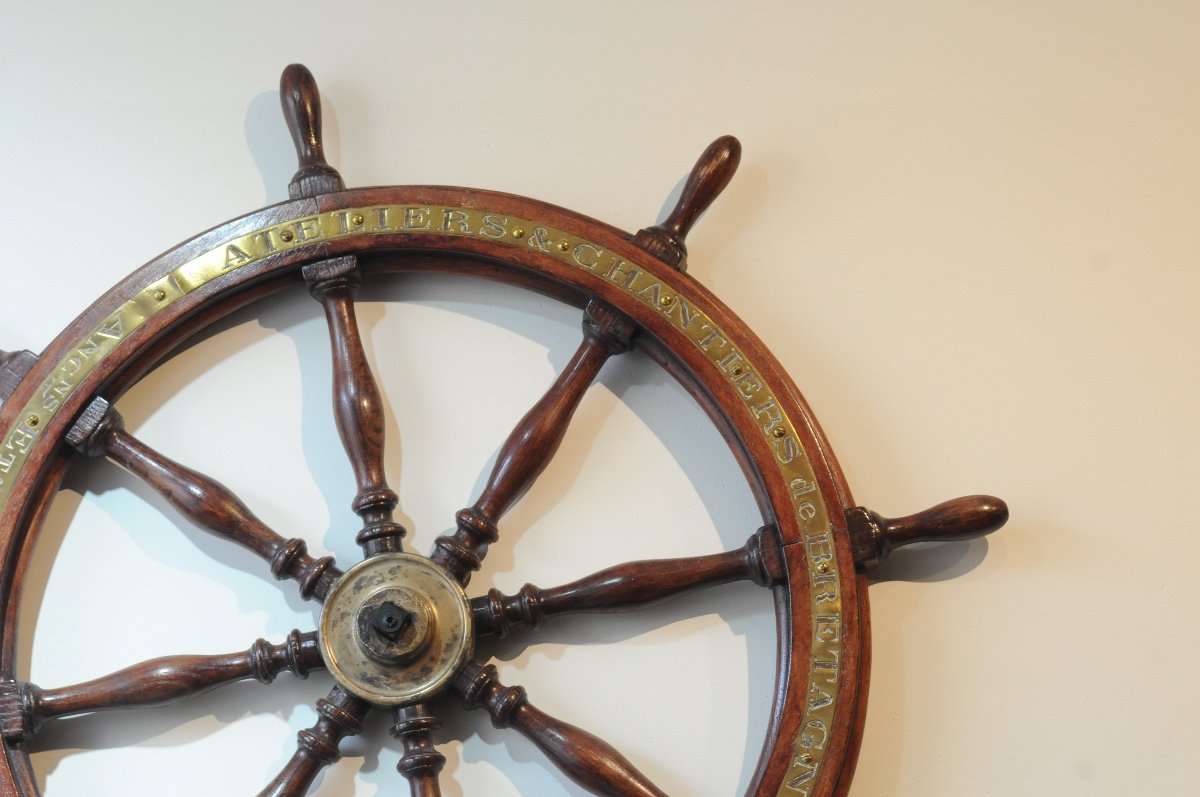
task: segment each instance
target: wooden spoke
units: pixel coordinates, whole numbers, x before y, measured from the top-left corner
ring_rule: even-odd
[[[299,582],[302,597],[323,600],[333,582],[341,575],[330,556],[313,559],[307,552],[306,543],[298,538],[286,539],[269,528],[258,518],[225,486],[162,455],[125,431],[122,416],[102,398],[96,398],[67,434],[67,441],[76,449],[89,456],[104,455],[147,483],[190,520],[212,534],[232,541],[250,550],[268,562],[272,573],[278,579],[291,578]]]
[[[455,533],[437,538],[432,558],[447,568],[465,585],[469,580],[471,573],[479,569],[488,544],[498,539],[497,521],[524,494],[547,465],[564,438],[570,421],[584,394],[609,356],[629,350],[634,328],[625,317],[593,299],[586,308],[583,325],[585,337],[572,359],[545,394],[518,423],[502,447],[487,483],[475,504],[457,512]]]
[[[546,617],[570,613],[626,611],[643,607],[692,591],[740,580],[751,580],[763,586],[774,586],[784,579],[783,559],[773,528],[760,528],[739,550],[696,557],[631,562],[609,568],[562,586],[542,590],[527,583],[516,595],[508,596],[494,589],[470,602],[477,635],[491,634],[503,639],[514,624],[537,628]]]
[[[245,652],[222,655],[164,657],[143,662],[88,682],[55,689],[42,689],[31,683],[12,682],[0,683],[0,736],[13,740],[31,737],[50,719],[98,711],[168,705],[232,682],[254,678],[265,684],[272,682],[279,673],[287,670],[304,679],[311,670],[324,667],[315,632],[303,634],[293,630],[284,643],[275,645],[260,638]]]
[[[432,732],[441,726],[440,721],[432,715],[426,705],[420,705],[400,707],[394,710],[394,722],[391,733],[403,743],[404,753],[396,768],[409,780],[412,797],[442,797],[437,777],[444,766],[446,759],[433,745]]]
[[[320,717],[312,728],[300,731],[297,750],[278,776],[259,793],[258,797],[300,797],[307,793],[320,769],[340,759],[339,743],[346,736],[361,733],[363,718],[369,709],[369,704],[346,691],[339,686],[335,686],[327,697],[318,701],[316,707]]]
[[[351,508],[362,518],[364,524],[356,539],[367,555],[403,550],[401,540],[407,531],[392,519],[398,500],[397,494],[387,486],[384,471],[384,422],[381,396],[365,354],[355,313],[354,300],[361,279],[355,256],[345,256],[304,266],[303,273],[312,294],[323,305],[331,338],[333,357],[333,392],[336,426],[355,473],[358,491]]]
[[[496,728],[513,727],[532,741],[571,779],[593,793],[610,797],[665,797],[664,793],[655,786],[620,753],[601,739],[576,727],[551,717],[530,704],[523,687],[507,687],[499,683],[495,666],[470,661],[453,683],[468,708],[486,708]]]

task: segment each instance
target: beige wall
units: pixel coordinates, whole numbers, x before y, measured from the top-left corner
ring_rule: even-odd
[[[331,156],[350,184],[447,183],[495,188],[559,203],[630,230],[652,223],[698,153],[717,134],[738,134],[745,148],[740,174],[691,237],[692,272],[737,311],[791,370],[831,438],[859,501],[897,515],[964,493],[993,492],[1009,500],[1013,520],[995,539],[895,558],[871,589],[876,648],[871,710],[854,796],[1194,794],[1190,754],[1200,744],[1195,511],[1200,276],[1200,10],[1194,3],[766,3],[266,4],[217,10],[127,2],[56,8],[6,2],[0,41],[0,177],[6,234],[0,348],[40,348],[112,283],[161,250],[219,221],[284,196],[293,161],[272,91],[286,62],[307,62],[324,89]],[[88,466],[71,478],[35,570],[24,665],[42,685],[69,684],[163,653],[228,651],[314,623],[310,608],[264,577],[255,561],[200,535],[111,469]],[[504,648],[503,677],[526,684],[538,704],[617,743],[671,794],[730,794],[745,786],[766,717],[774,640],[769,605],[759,591],[735,588],[646,614],[568,623]],[[709,552],[739,546],[758,518],[729,454],[688,398],[642,360],[606,370],[556,464],[505,525],[508,536],[477,586],[550,585],[624,559]],[[368,295],[362,314],[390,401],[391,469],[418,549],[423,550],[476,488],[509,426],[571,354],[577,313],[521,294],[444,278],[405,281]],[[315,304],[300,294],[245,316],[152,377],[123,402],[132,427],[153,444],[233,485],[266,520],[352,562],[348,475],[325,406],[326,342]],[[59,751],[37,755],[48,794],[157,795],[169,771],[184,779],[179,794],[251,793],[282,765],[327,681],[241,687],[183,709],[86,720],[46,732]],[[533,747],[447,705],[448,758],[446,796],[583,793],[546,768]],[[396,749],[353,744],[316,793],[400,794]],[[481,396],[458,388],[469,375],[487,387]]]

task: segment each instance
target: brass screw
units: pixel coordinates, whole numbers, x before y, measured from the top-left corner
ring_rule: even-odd
[[[35,427],[39,425],[40,419],[35,415],[30,415],[26,420],[26,424],[31,427]]]
[[[740,376],[745,373],[745,369],[741,366],[736,366],[732,371],[733,376]]]
[[[285,242],[291,242],[294,238],[294,234],[289,230],[285,230],[280,233],[280,238]]]
[[[559,250],[565,252],[569,250],[570,246],[569,241],[565,240],[561,240],[558,244]]]
[[[829,572],[830,568],[828,564],[823,561],[817,568],[820,573],[825,574]]]
[[[166,297],[166,292],[160,289],[156,289],[153,293],[153,298],[157,301],[163,301]]]
[[[665,294],[660,297],[659,301],[659,305],[665,308],[670,306],[674,302],[674,297],[667,294]]]
[[[772,433],[774,437],[779,438],[784,438],[787,434],[787,430],[783,427],[776,427]]]
[[[519,227],[515,227],[511,233],[513,237],[519,239],[525,236],[525,232],[524,228]]]
[[[805,764],[811,764],[813,760],[812,756],[808,754],[805,754],[800,757],[801,762]]]
[[[356,214],[352,219],[352,223],[357,226],[364,224],[364,217],[360,214]]]

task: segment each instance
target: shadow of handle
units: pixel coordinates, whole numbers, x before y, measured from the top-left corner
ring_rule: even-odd
[[[886,518],[864,507],[857,507],[847,510],[846,517],[856,564],[860,570],[868,570],[883,562],[894,548],[917,542],[929,542],[967,540],[983,536],[1000,528],[1008,520],[1008,507],[1002,499],[986,495],[975,495],[952,499],[915,514],[894,519]]]

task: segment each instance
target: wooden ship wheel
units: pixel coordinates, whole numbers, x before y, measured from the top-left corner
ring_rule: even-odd
[[[387,712],[403,751],[398,768],[417,797],[437,797],[444,758],[432,741],[441,723],[430,702],[446,693],[528,738],[565,774],[594,794],[645,797],[664,793],[611,744],[536,707],[536,695],[500,680],[487,652],[492,639],[524,633],[567,613],[628,611],[726,582],[751,581],[774,594],[778,645],[774,699],[764,745],[747,792],[752,797],[827,797],[849,793],[866,708],[870,652],[866,572],[897,546],[919,541],[971,538],[999,527],[1008,518],[1004,502],[989,496],[961,497],[908,517],[890,520],[856,504],[814,416],[783,368],[737,317],[686,272],[688,231],[732,178],[741,154],[736,138],[720,137],[702,154],[666,221],[631,234],[541,201],[475,189],[407,185],[348,190],[324,157],[317,87],[306,68],[293,64],[282,74],[281,99],[300,162],[286,201],[223,223],[150,261],[101,297],[41,353],[0,351],[0,600],[5,608],[0,637],[0,793],[28,796],[39,793],[28,749],[46,722],[78,714],[169,704],[232,682],[328,669],[336,685],[316,703],[316,724],[300,732],[293,756],[260,795],[294,797],[307,793],[323,768],[338,759],[341,740],[360,732],[367,712]],[[145,661],[88,682],[65,686],[18,680],[16,618],[30,553],[67,468],[80,457],[108,459],[146,483],[190,522],[261,557],[263,569],[321,605],[317,627],[226,655],[173,655]],[[729,444],[761,509],[762,522],[738,549],[712,555],[614,564],[568,584],[525,587],[510,595],[471,583],[509,511],[553,458],[582,397],[606,361],[635,347],[657,362],[695,398]],[[512,431],[480,493],[455,515],[453,528],[420,551],[394,515],[399,500],[384,474],[383,398],[367,361],[354,310],[358,285],[388,272],[463,273],[539,292],[582,309],[582,340],[568,364]],[[277,534],[220,482],[171,459],[123,428],[121,395],[174,351],[238,308],[302,284],[323,307],[331,340],[334,420],[357,485],[352,509],[363,560],[346,567],[308,553],[304,539]]]

